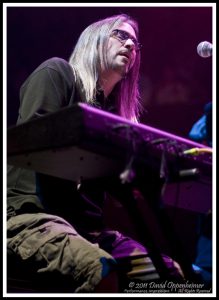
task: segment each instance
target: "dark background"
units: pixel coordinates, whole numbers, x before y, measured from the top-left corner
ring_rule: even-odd
[[[212,58],[201,58],[197,53],[197,45],[203,40],[212,41],[212,7],[164,7],[119,7],[115,5],[115,7],[7,7],[7,106],[8,126],[13,125],[16,121],[19,104],[19,88],[28,75],[42,62],[51,57],[56,56],[68,59],[81,32],[91,23],[111,15],[125,12],[138,20],[140,29],[140,40],[143,45],[142,52],[141,75],[140,88],[145,110],[141,118],[141,122],[187,138],[191,127],[203,113],[203,108],[206,103],[212,100]]]
[[[212,42],[212,7],[158,7],[153,7],[31,7],[7,7],[7,125],[11,126],[16,122],[19,103],[19,88],[28,75],[41,63],[48,58],[56,56],[68,60],[75,44],[80,34],[88,25],[98,20],[115,14],[126,13],[137,19],[140,29],[140,41],[143,45],[142,54],[140,89],[145,110],[141,118],[142,123],[188,138],[188,134],[192,126],[203,114],[204,105],[212,100],[212,58],[202,58],[197,53],[197,45],[204,40]],[[196,251],[196,229],[198,216],[192,212],[180,210],[176,214],[178,221],[177,226],[187,249],[192,258]],[[124,233],[127,229],[127,222],[122,210],[117,206],[110,218],[112,222],[117,222]]]

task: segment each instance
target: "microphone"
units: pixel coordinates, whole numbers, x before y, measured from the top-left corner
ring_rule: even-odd
[[[202,41],[204,42],[200,42],[197,47],[197,52],[200,56],[204,58],[209,57],[212,55],[213,47],[213,46],[210,42],[206,41]]]

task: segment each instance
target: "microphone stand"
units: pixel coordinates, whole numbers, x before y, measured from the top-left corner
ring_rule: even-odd
[[[194,281],[198,279],[192,268],[192,264],[189,260],[182,246],[174,232],[174,229],[162,205],[162,192],[165,180],[167,179],[168,173],[168,167],[164,150],[161,160],[161,163],[159,172],[155,169],[151,168],[150,170],[141,164],[135,166],[135,158],[132,156],[124,172],[121,173],[120,178],[123,182],[113,189],[120,193],[118,199],[127,210],[132,220],[138,235],[141,241],[145,246],[160,276],[160,280],[178,280],[171,274],[164,261],[162,256],[159,242],[163,239],[167,244],[174,259],[180,264],[186,279]],[[182,278],[178,279],[181,282]]]

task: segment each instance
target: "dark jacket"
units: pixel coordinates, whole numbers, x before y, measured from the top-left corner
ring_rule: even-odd
[[[76,183],[74,182],[46,175],[35,173],[34,171],[8,166],[8,175],[7,180],[8,186],[7,203],[8,217],[19,214],[44,211],[45,212],[63,217],[77,228],[87,231],[99,230],[103,226],[102,219],[102,207],[104,196],[104,190],[96,187],[101,187],[101,184],[96,185],[92,182],[82,186],[80,193],[76,188]],[[81,84],[76,82],[73,70],[69,63],[63,59],[59,58],[51,58],[40,65],[27,79],[22,86],[20,92],[20,106],[17,124],[57,111],[61,108],[70,106],[77,102],[85,102],[85,95]],[[104,107],[104,97],[101,91],[97,98],[97,102],[101,108],[115,112],[115,107]]]

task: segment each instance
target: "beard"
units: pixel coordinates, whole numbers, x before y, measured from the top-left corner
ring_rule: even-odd
[[[113,71],[123,78],[126,77],[129,72],[129,71],[131,68],[130,69],[130,64],[124,65],[120,65],[116,63],[117,64],[112,64],[111,69]]]

